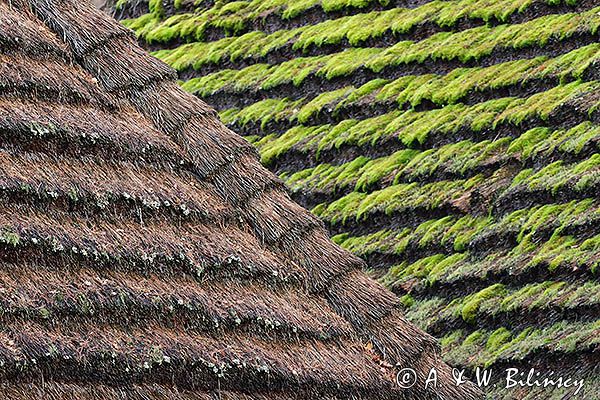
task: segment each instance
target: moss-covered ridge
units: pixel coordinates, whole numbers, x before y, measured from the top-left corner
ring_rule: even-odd
[[[258,0],[175,7],[169,5],[124,22],[163,60],[179,71],[182,87],[215,106],[224,121],[256,146],[264,164],[281,175],[297,201],[308,207],[327,224],[336,242],[368,261],[372,273],[399,295],[408,317],[442,339],[448,362],[467,367],[501,367],[514,364],[575,372],[574,365],[592,382],[600,378],[591,360],[598,350],[598,275],[600,268],[600,50],[599,44],[600,3],[587,0],[548,0],[320,1]],[[560,398],[565,391],[515,393],[515,398]],[[491,399],[511,395],[491,390]]]

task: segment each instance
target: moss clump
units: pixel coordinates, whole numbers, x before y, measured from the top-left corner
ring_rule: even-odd
[[[10,246],[15,247],[19,245],[21,241],[21,238],[19,234],[11,230],[1,229],[0,230],[0,243],[3,243]]]
[[[492,353],[498,351],[499,349],[510,341],[512,337],[512,333],[507,329],[502,327],[497,330],[491,333],[487,340],[486,345],[486,350]]]
[[[297,127],[291,129],[283,135],[279,137],[272,135],[267,136],[255,143],[261,154],[261,161],[266,165],[268,165],[281,155],[288,151],[292,146],[300,141],[307,141],[317,136],[323,131],[327,130],[328,126],[314,127],[297,126]]]
[[[345,87],[334,91],[321,94],[300,108],[297,115],[298,123],[304,124],[313,118],[317,117],[322,111],[329,112],[333,111],[333,105],[345,98],[350,94],[353,88],[349,87]]]
[[[267,129],[269,123],[284,121],[290,119],[295,119],[300,107],[304,103],[304,99],[300,99],[295,101],[287,99],[266,99],[241,109],[229,109],[220,113],[221,120],[227,124],[244,127],[250,123],[259,123],[261,130],[264,131]]]
[[[162,0],[149,0],[148,3],[150,12],[159,17],[163,16],[164,12]]]
[[[520,172],[513,180],[512,187],[530,190],[545,190],[555,194],[560,190],[568,188],[570,190],[583,193],[589,188],[594,186],[598,180],[598,170],[600,166],[600,154],[596,153],[584,161],[574,164],[569,165],[561,161],[557,161],[546,166],[536,172],[532,169],[527,169]]]
[[[461,317],[468,322],[474,322],[480,307],[483,301],[496,297],[500,297],[506,295],[506,288],[501,284],[496,284],[484,289],[477,293],[469,296],[464,299],[459,310]]]
[[[442,254],[437,254],[423,258],[411,264],[405,262],[395,266],[391,267],[381,280],[383,284],[391,288],[398,286],[408,281],[414,281],[426,285],[430,285],[440,280],[452,270],[457,268],[467,261],[467,254],[456,253],[449,256]]]
[[[403,306],[407,308],[409,308],[415,305],[416,301],[415,300],[410,294],[407,294],[401,297],[400,296],[400,301]]]

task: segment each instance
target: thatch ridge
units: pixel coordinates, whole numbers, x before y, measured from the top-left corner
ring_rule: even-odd
[[[0,216],[2,260],[10,264],[58,268],[67,266],[66,281],[87,270],[102,277],[108,270],[121,275],[138,273],[158,279],[187,279],[200,285],[207,282],[205,296],[213,285],[226,285],[225,293],[243,284],[262,285],[281,301],[295,301],[288,313],[322,313],[325,320],[337,321],[340,338],[323,337],[315,327],[302,326],[298,317],[297,329],[309,334],[296,342],[232,332],[213,338],[177,327],[165,327],[154,319],[145,326],[96,322],[92,312],[84,325],[76,322],[64,327],[26,316],[32,304],[25,303],[17,318],[3,329],[0,354],[7,360],[1,374],[23,386],[41,376],[52,382],[43,392],[63,396],[62,388],[71,383],[92,384],[134,388],[157,384],[202,392],[236,392],[238,397],[262,398],[276,394],[293,398],[432,398],[475,399],[478,392],[470,386],[455,388],[447,375],[436,391],[417,388],[407,393],[394,385],[395,371],[413,362],[424,371],[432,367],[446,368],[439,359],[433,339],[418,330],[399,315],[397,300],[363,273],[364,262],[330,242],[321,222],[294,203],[285,192],[282,181],[262,167],[255,148],[217,121],[215,111],[177,86],[175,71],[140,50],[131,33],[87,3],[70,0],[19,0],[0,4],[22,19],[48,26],[40,35],[58,39],[68,56],[57,59],[67,65],[74,63],[74,76],[83,76],[72,91],[87,95],[67,104],[44,103],[47,109],[59,107],[81,113],[82,122],[72,116],[70,137],[75,135],[77,123],[87,131],[108,121],[109,130],[100,129],[94,136],[111,140],[126,151],[122,160],[108,161],[107,152],[86,154],[85,143],[77,144],[65,155],[52,154],[35,135],[0,142],[7,148],[1,159],[10,167],[2,170],[5,193]],[[55,122],[26,126],[28,105],[37,110],[53,92],[14,90],[9,96],[20,98],[11,104],[17,115],[4,117],[8,132],[39,128],[40,136],[58,137],[57,128],[69,118],[57,114]],[[134,213],[141,203],[185,204],[189,213],[183,216],[164,213],[147,218],[147,212]],[[173,163],[156,164],[145,156],[149,138],[152,145],[172,155]],[[92,204],[94,198],[117,198],[125,192],[139,201]],[[58,93],[65,80],[51,68],[45,72]],[[185,219],[192,213],[203,214],[202,208],[225,218]],[[99,315],[111,312],[109,306],[98,298],[85,305],[103,308]],[[153,360],[152,348],[163,343],[165,352],[160,362]],[[111,98],[110,115],[105,105],[94,105],[102,95]],[[155,291],[167,294],[173,287],[162,283]],[[248,307],[259,307],[255,299],[248,297]],[[124,132],[138,130],[135,140]],[[19,192],[17,186],[29,185],[33,188]],[[50,110],[39,117],[52,119]],[[303,298],[312,305],[299,306]],[[105,391],[117,399],[114,389]],[[42,47],[31,49],[43,55]],[[41,313],[51,318],[51,309]],[[33,172],[25,176],[20,168]],[[75,111],[77,103],[84,111]],[[296,291],[286,298],[286,291]]]

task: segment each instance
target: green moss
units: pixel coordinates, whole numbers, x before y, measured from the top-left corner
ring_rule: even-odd
[[[410,279],[418,279],[426,277],[435,266],[438,263],[444,259],[446,255],[439,254],[423,258],[414,263],[410,264],[405,262],[390,268],[387,274],[381,280],[383,284],[391,288],[400,284]]]
[[[510,341],[512,337],[512,333],[506,328],[503,327],[491,333],[486,343],[486,350],[493,353],[499,350],[499,349]]]
[[[393,185],[381,190],[376,191],[367,195],[359,193],[353,193],[330,204],[323,213],[321,217],[335,221],[344,220],[350,217],[360,220],[374,212],[383,212],[388,215],[403,210],[414,208],[423,208],[432,209],[440,206],[451,199],[459,197],[464,192],[464,188],[470,181],[450,181],[438,182],[421,186],[414,183]],[[482,179],[481,176],[474,179]],[[402,202],[397,201],[402,198]]]
[[[379,99],[386,100],[396,96],[398,102],[408,102],[414,106],[419,105],[426,98],[438,104],[453,104],[471,91],[513,85],[529,80],[555,76],[566,80],[580,78],[598,58],[598,44],[592,44],[553,59],[537,58],[530,60],[519,60],[485,68],[462,68],[442,77],[431,75],[415,77],[403,77],[392,83],[390,87],[383,89]],[[250,66],[236,74],[230,74],[228,86],[247,90],[253,87],[266,89],[289,82],[299,85],[308,75],[314,74],[330,79],[350,74],[362,67],[370,68],[377,72],[387,65],[412,62],[424,62],[433,44],[429,43],[423,56],[419,56],[419,49],[414,47],[435,39],[446,47],[447,32],[444,37],[435,36],[418,43],[402,42],[388,49],[368,48],[352,48],[333,55],[299,58],[270,67],[262,79],[250,79],[248,86],[233,84],[248,74],[255,75]],[[200,70],[205,63],[217,63],[227,58],[235,60],[253,55],[263,55],[278,46],[282,46],[294,40],[297,33],[289,31],[281,31],[268,36],[260,32],[252,32],[235,39],[228,38],[212,43],[199,43],[180,49],[157,52],[156,55],[179,70],[192,67]],[[135,29],[150,42],[171,40],[189,35],[194,40],[200,40],[206,25],[184,16],[177,15],[156,26],[157,20],[151,15],[137,22],[126,22],[129,26]],[[535,98],[541,105],[551,100]],[[458,51],[465,51],[459,42]],[[221,80],[221,75],[215,75],[215,79]],[[586,12],[586,18],[592,18]]]
[[[511,331],[505,328],[500,328],[492,332],[481,330],[476,331],[465,338],[460,330],[449,334],[442,340],[443,350],[446,354],[446,360],[454,364],[474,368],[478,366],[488,368],[492,366],[497,362],[508,362],[522,360],[531,354],[547,352],[562,353],[569,353],[575,351],[584,351],[595,347],[600,340],[596,334],[600,325],[600,321],[588,323],[571,323],[562,321],[544,329],[528,328],[519,332]]]
[[[560,299],[560,304],[568,308],[575,308],[584,305],[592,305],[600,303],[600,283],[591,281],[580,284],[565,286],[558,298]]]
[[[512,142],[507,150],[510,153],[519,153],[524,160],[531,157],[537,147],[547,139],[551,131],[549,128],[539,127],[528,130]]]
[[[512,188],[517,187],[526,188],[529,190],[546,190],[555,195],[559,190],[566,188],[571,188],[576,192],[580,192],[584,193],[588,187],[594,187],[598,179],[598,170],[600,166],[600,154],[593,154],[592,156],[581,162],[569,165],[561,161],[557,161],[548,165],[536,172],[532,169],[524,170],[513,179]]]
[[[464,299],[460,308],[460,314],[463,319],[468,322],[474,322],[482,302],[491,298],[504,296],[506,293],[506,288],[501,284],[495,284],[478,292],[478,293],[471,295]]]
[[[574,246],[578,246],[576,239],[570,236],[564,236],[553,235],[548,241],[544,242],[536,256],[532,258],[530,264],[533,266],[546,263],[551,271],[552,271],[558,268],[559,266],[567,264],[571,261],[576,261],[571,259],[573,254],[572,250]]]
[[[399,232],[394,232],[389,230],[385,230],[364,236],[358,237],[347,237],[340,245],[350,251],[363,257],[366,257],[374,253],[385,253],[393,250],[393,245],[403,234],[405,235],[411,232],[407,229]]]
[[[468,215],[461,218],[444,232],[442,239],[442,244],[451,243],[454,251],[462,252],[466,250],[468,245],[475,236],[491,223],[491,217],[477,217]]]
[[[164,12],[162,2],[162,0],[149,0],[148,3],[150,12],[158,16],[162,16]]]
[[[256,85],[256,82],[260,82],[259,88],[266,90],[285,84],[291,84],[298,86],[308,77],[317,73],[326,63],[332,59],[332,56],[320,56],[309,58],[297,58],[272,67],[265,73],[264,78],[260,81],[253,80],[249,81],[249,85],[245,85],[246,89]],[[240,74],[245,76],[245,70],[241,70]]]
[[[392,180],[394,175],[406,165],[418,152],[417,150],[412,150],[409,149],[396,152],[390,156],[370,161],[360,172],[361,172],[356,181],[355,191],[367,191],[378,184],[388,182]]]
[[[452,26],[462,18],[492,20],[505,20],[514,13],[521,12],[529,6],[529,2],[510,0],[502,0],[491,4],[484,0],[464,0],[453,2],[431,2],[414,9],[394,8],[388,10],[363,13],[326,21],[292,30],[289,39],[293,41],[295,49],[306,49],[311,46],[319,46],[339,43],[345,39],[353,46],[359,45],[369,39],[377,38],[390,31],[396,34],[406,33],[415,27],[429,22],[443,27]],[[336,1],[329,0],[322,3],[316,0],[291,1],[287,0],[254,0],[248,1],[218,2],[211,8],[200,11],[196,14],[187,14],[184,19],[180,19],[182,26],[175,35],[186,41],[201,39],[206,28],[215,27],[223,29],[227,34],[234,35],[244,30],[252,21],[273,13],[278,14],[284,19],[294,18],[314,7],[320,6],[326,11],[339,10],[348,6],[362,8],[373,2],[368,0]],[[558,22],[563,20],[554,15],[551,23],[545,20],[529,23],[538,29],[537,38],[545,38],[544,34],[553,34],[551,29],[554,25],[563,29],[570,28]],[[159,19],[164,14],[161,0],[149,0],[150,14]],[[145,29],[135,30],[148,41],[156,40],[162,36],[153,30]],[[255,48],[265,47],[277,41],[277,32],[270,35]],[[241,43],[234,47],[247,54],[252,54],[252,44],[245,41],[245,46]],[[526,24],[519,30],[526,33],[533,30]],[[165,22],[155,27],[159,31],[170,24]],[[589,21],[583,17],[579,23],[584,24]],[[119,0],[117,7],[123,7],[123,1]],[[175,1],[176,9],[180,4],[180,0]],[[192,26],[202,27],[198,32]],[[287,42],[280,42],[279,47]]]
[[[333,109],[332,105],[347,97],[352,90],[352,87],[346,87],[330,92],[326,92],[318,96],[309,102],[300,109],[297,115],[298,121],[303,124],[307,123],[309,120],[318,116],[324,107],[330,113]]]
[[[308,186],[315,190],[327,192],[334,194],[340,191],[346,191],[355,185],[356,179],[362,169],[369,163],[369,158],[361,156],[339,167],[328,164],[321,164],[317,167],[302,171],[294,174],[285,180],[294,192],[304,191]]]
[[[429,318],[433,321],[443,320],[451,325],[458,318],[465,319],[465,314],[469,317],[465,320],[472,323],[480,316],[490,318],[501,316],[521,315],[533,309],[549,310],[558,308],[569,309],[576,313],[578,307],[593,307],[600,304],[600,295],[596,291],[599,285],[594,282],[587,282],[582,285],[578,283],[571,284],[564,282],[547,281],[540,283],[533,283],[516,290],[506,290],[501,286],[496,285],[465,297],[455,299],[441,307]],[[495,349],[499,347],[496,342]]]
[[[280,137],[275,137],[271,135],[265,137],[261,140],[255,143],[261,154],[261,160],[265,165],[269,165],[271,162],[282,154],[286,152],[295,144],[301,140],[306,141],[320,134],[320,133],[328,128],[328,126],[316,127],[307,127],[300,126],[293,128]]]
[[[356,160],[337,166],[329,166],[325,169],[312,169],[308,171],[302,171],[288,179],[288,184],[296,190],[331,189],[342,187],[347,188],[353,184],[356,191],[368,191],[374,187],[391,183],[397,183],[417,181],[431,177],[440,172],[462,176],[488,163],[490,158],[495,158],[499,161],[505,157],[504,152],[511,139],[503,138],[493,142],[487,141],[476,143],[465,141],[422,152],[409,149],[398,151],[389,156],[371,160],[360,156],[358,165]],[[366,128],[364,124],[349,122],[346,126],[342,124],[327,137],[321,140],[321,144],[332,139],[334,135],[341,134],[346,137],[336,136],[333,143],[341,140],[346,142],[349,136]],[[332,148],[332,143],[328,142],[325,149]]]
[[[350,251],[362,257],[366,257],[374,253],[402,256],[409,250],[437,248],[461,241],[463,243],[468,243],[475,234],[490,223],[490,218],[479,218],[471,216],[465,216],[460,218],[450,217],[427,221],[413,229],[407,228],[396,231],[384,230],[365,236],[354,237],[347,235],[338,238],[338,243]],[[383,280],[385,284],[392,286],[402,282],[407,279],[419,279],[425,284],[432,284],[438,281],[446,279],[448,275],[455,271],[459,265],[464,264],[468,259],[468,254],[457,253],[449,256],[437,255],[430,258],[425,258],[417,261],[413,264],[404,263],[392,268]],[[320,210],[321,213],[325,211],[325,207]]]
[[[343,100],[339,102],[336,106],[336,112],[354,105],[371,102],[373,101],[375,93],[382,87],[390,81],[386,79],[375,79],[366,83],[358,88],[354,90]]]
[[[410,294],[407,294],[401,297],[400,298],[400,302],[404,307],[409,308],[415,305],[416,301],[415,300]]]
[[[576,14],[549,15],[522,24],[478,27],[453,34],[446,32],[440,33],[422,41],[413,44],[402,42],[384,51],[381,57],[375,59],[368,64],[377,72],[387,65],[396,65],[414,62],[423,62],[427,59],[456,59],[465,62],[477,60],[491,53],[495,47],[508,47],[521,48],[536,45],[543,46],[552,38],[562,39],[573,34],[577,28],[586,26],[590,31],[595,31],[598,24],[594,15],[598,9],[594,9],[584,13]]]
[[[287,99],[266,99],[241,109],[229,109],[220,113],[221,120],[227,124],[243,127],[250,123],[259,123],[262,130],[266,130],[269,123],[295,119],[298,114],[300,108],[305,101],[303,98],[295,101]]]
[[[448,347],[442,349],[446,353],[444,358],[454,365],[461,365],[465,366],[470,365],[473,363],[478,364],[476,359],[474,360],[475,356],[480,352],[482,348],[485,348],[485,344],[487,340],[486,332],[478,330],[468,335],[466,338],[462,337],[459,338]],[[470,359],[471,363],[465,361]]]
[[[382,277],[381,282],[385,285],[391,288],[398,286],[408,281],[412,281],[419,282],[424,285],[430,285],[438,281],[450,271],[467,261],[467,254],[456,253],[451,255],[435,254],[435,255],[423,258],[411,264],[405,262],[390,268],[386,274]]]
[[[572,329],[570,326],[566,325],[561,326],[559,332],[562,336],[560,340],[552,346],[554,350],[569,353],[579,352],[595,348],[600,343],[600,339],[597,334],[600,327],[600,321],[596,321],[589,324],[582,324],[576,329]]]
[[[506,122],[516,125],[520,125],[524,121],[531,118],[536,117],[547,120],[551,112],[566,101],[570,99],[576,98],[587,92],[594,92],[600,88],[600,82],[596,81],[583,83],[577,81],[567,84],[558,86],[545,92],[536,94],[526,99],[520,99],[513,101],[502,114],[497,117],[495,124]]]
[[[530,284],[512,293],[504,298],[499,305],[500,310],[508,312],[521,308],[530,306],[533,301],[544,291],[555,284],[554,282],[545,282],[537,284],[539,283]]]
[[[326,62],[316,73],[317,76],[321,76],[328,80],[349,75],[356,71],[371,59],[378,55],[380,53],[380,49],[376,48],[356,48],[354,49],[348,49],[327,58]]]
[[[362,101],[367,96],[373,97],[376,101],[385,103],[394,100],[400,105],[409,103],[414,107],[428,100],[440,105],[454,104],[471,92],[476,90],[495,89],[523,83],[529,80],[551,77],[571,77],[578,76],[589,67],[595,58],[590,58],[590,52],[598,53],[599,45],[593,44],[558,57],[554,59],[548,59],[540,57],[529,60],[521,60],[503,63],[484,68],[459,68],[444,76],[431,75],[413,76],[405,76],[391,82],[379,79],[370,82],[357,89],[350,90],[349,95],[339,99],[336,106],[336,110]],[[177,49],[174,53],[158,55],[176,68],[182,68],[177,61],[189,57],[189,51],[181,52]],[[341,53],[337,56],[329,59],[340,71],[350,65],[341,58],[345,53]],[[204,57],[213,60],[212,53],[203,51]],[[318,74],[327,76],[329,69],[319,70]],[[324,96],[334,96],[325,93]],[[314,62],[320,62],[318,58]]]
[[[462,340],[463,335],[463,331],[459,330],[455,331],[454,331],[440,339],[440,344],[443,350],[444,350],[457,344],[459,344]]]
[[[125,5],[129,3],[130,0],[117,0],[114,7],[115,7],[116,10],[120,10],[124,8]]]
[[[10,230],[1,229],[0,232],[0,243],[3,243],[8,245],[14,247],[18,246],[21,240],[20,235],[14,231]]]

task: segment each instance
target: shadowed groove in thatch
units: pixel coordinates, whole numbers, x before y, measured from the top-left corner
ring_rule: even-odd
[[[89,4],[73,1],[25,0],[0,3],[8,18],[0,17],[0,27],[18,31],[31,50],[20,52],[9,39],[0,39],[0,53],[25,65],[52,53],[52,59],[29,74],[12,69],[14,83],[0,94],[5,112],[0,119],[1,173],[0,245],[2,266],[0,281],[10,296],[0,337],[1,376],[22,388],[41,379],[51,382],[42,392],[60,399],[73,382],[84,398],[93,398],[86,386],[92,384],[115,399],[124,391],[142,393],[168,387],[183,391],[211,392],[224,398],[322,398],[435,399],[439,394],[419,388],[406,392],[394,386],[395,365],[447,369],[438,358],[434,340],[407,322],[398,312],[397,300],[360,271],[363,262],[330,242],[320,222],[289,199],[280,180],[260,166],[255,148],[217,121],[214,110],[176,86],[174,71],[144,53],[127,30]],[[470,399],[478,397],[473,387],[453,388],[447,375],[436,391],[447,398]],[[183,215],[165,211],[150,213],[147,209],[186,205]],[[110,301],[113,292],[124,293],[124,299]],[[265,329],[273,325],[282,331],[271,334]],[[27,273],[40,274],[27,285]],[[8,275],[11,268],[21,268],[20,274]],[[68,69],[64,75],[57,72],[61,65]],[[178,398],[175,391],[164,398]]]

